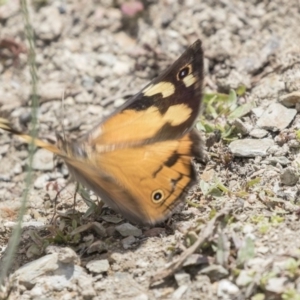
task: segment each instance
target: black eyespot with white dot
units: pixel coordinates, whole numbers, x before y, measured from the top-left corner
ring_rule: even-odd
[[[182,80],[190,74],[191,74],[192,70],[191,65],[188,65],[184,67],[178,72],[177,77],[178,80]]]
[[[152,195],[152,201],[157,204],[158,203],[160,203],[164,198],[164,192],[161,190],[157,190],[153,192]]]

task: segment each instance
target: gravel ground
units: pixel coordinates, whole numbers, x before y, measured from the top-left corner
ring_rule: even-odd
[[[300,114],[300,4],[298,0],[248,1],[229,0],[147,1],[97,0],[77,1],[31,1],[28,6],[36,40],[36,59],[39,81],[39,101],[38,116],[39,136],[55,142],[55,132],[64,130],[69,137],[78,137],[133,95],[171,63],[196,39],[202,39],[205,56],[205,76],[203,116],[197,125],[206,137],[208,161],[206,165],[198,165],[199,183],[189,196],[186,207],[167,222],[153,228],[131,225],[105,207],[101,216],[97,212],[100,206],[88,208],[82,196],[77,197],[77,215],[71,213],[75,184],[68,182],[68,171],[62,162],[43,150],[37,150],[34,160],[34,186],[30,193],[21,239],[10,277],[0,292],[0,299],[87,299],[133,299],[137,300],[164,299],[300,299],[300,229],[299,216]],[[9,116],[15,126],[26,131],[30,122],[31,80],[28,63],[28,49],[19,1],[11,0],[0,7],[0,113]],[[23,142],[5,133],[0,134],[0,255],[3,256],[19,210],[26,172],[28,148]],[[204,228],[211,230],[207,239],[171,277],[151,285],[156,274],[181,255],[202,237]],[[225,218],[219,218],[211,227],[207,225],[214,215],[228,205],[235,207]],[[57,199],[57,226],[50,225],[57,192],[68,183]],[[69,234],[76,227],[76,234]]]

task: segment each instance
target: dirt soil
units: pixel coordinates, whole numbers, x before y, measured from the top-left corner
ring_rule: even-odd
[[[207,140],[208,161],[206,165],[197,164],[199,183],[190,194],[185,208],[166,222],[153,228],[133,226],[122,235],[119,226],[127,222],[108,208],[88,206],[82,197],[78,195],[76,209],[80,215],[69,214],[73,206],[75,183],[68,183],[69,173],[63,162],[44,151],[38,150],[34,159],[33,187],[30,191],[20,244],[11,270],[11,274],[27,263],[38,263],[41,258],[45,259],[57,251],[74,251],[71,264],[77,271],[69,278],[54,280],[60,271],[54,272],[54,268],[64,268],[65,261],[49,271],[40,271],[39,275],[27,281],[32,274],[21,268],[23,279],[11,277],[0,290],[0,299],[133,299],[137,300],[158,299],[300,299],[300,270],[299,173],[300,49],[300,4],[299,0],[245,1],[232,0],[142,1],[130,2],[121,0],[43,1],[31,0],[29,4],[30,17],[35,34],[39,94],[38,122],[39,136],[50,141],[56,141],[55,131],[73,138],[81,135],[133,95],[171,63],[191,44],[198,38],[202,40],[205,56],[205,93],[219,95],[235,90],[238,95],[235,105],[245,108],[245,104],[254,104],[247,112],[232,120],[226,116],[212,118],[214,111],[205,106],[213,102],[204,101],[202,124],[203,135]],[[30,121],[32,87],[28,59],[28,48],[19,1],[11,0],[0,7],[0,111],[11,119],[17,128],[27,131]],[[28,146],[18,139],[0,132],[0,254],[2,258],[18,214],[24,188],[28,161]],[[229,204],[235,208],[226,217],[215,222],[206,241],[189,257],[190,261],[166,279],[150,285],[153,277],[197,241],[214,215]],[[246,155],[239,153],[225,136],[225,126],[234,126],[238,133],[234,137],[244,142],[242,150],[250,152]],[[245,142],[249,139],[268,140],[268,149],[259,153]],[[212,121],[220,125],[221,140],[215,130],[209,131],[203,124]],[[51,225],[56,200],[58,213],[55,226]],[[264,123],[260,118],[269,109],[271,118]],[[74,236],[70,231],[83,225]],[[49,250],[48,244],[60,246]],[[67,185],[57,198],[58,191]]]

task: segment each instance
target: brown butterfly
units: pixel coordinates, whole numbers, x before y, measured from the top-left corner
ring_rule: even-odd
[[[196,183],[196,172],[192,163],[192,158],[203,159],[203,143],[196,130],[192,129],[200,110],[202,94],[203,72],[203,53],[200,40],[196,40],[172,65],[137,94],[103,121],[76,141],[60,140],[57,146],[35,139],[34,144],[56,154],[63,159],[76,180],[99,195],[105,203],[131,221],[144,224],[154,224],[164,220],[170,216],[175,207],[182,203],[188,191]],[[0,128],[18,135],[28,143],[33,142],[31,137],[13,129],[6,119],[0,119]]]

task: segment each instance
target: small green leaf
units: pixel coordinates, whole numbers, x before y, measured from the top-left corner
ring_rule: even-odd
[[[246,237],[246,238],[243,245],[242,246],[239,250],[238,253],[238,257],[237,259],[238,265],[244,265],[248,260],[252,259],[255,255],[255,247],[254,242],[250,237]]]
[[[228,119],[230,120],[234,120],[238,118],[240,118],[246,115],[255,107],[255,103],[253,102],[248,102],[250,103],[246,103],[238,107],[233,111],[229,114]]]

